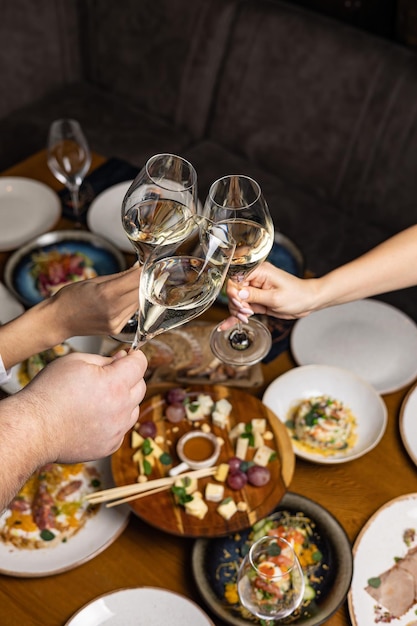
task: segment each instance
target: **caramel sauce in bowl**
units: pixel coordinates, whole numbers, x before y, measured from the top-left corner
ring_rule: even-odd
[[[174,475],[188,469],[194,470],[212,467],[216,462],[220,453],[220,445],[216,436],[212,433],[206,433],[200,430],[193,430],[185,434],[178,440],[177,447],[177,453],[182,463],[171,470],[169,475]]]

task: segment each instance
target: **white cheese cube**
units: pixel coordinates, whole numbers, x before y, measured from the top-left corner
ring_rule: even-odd
[[[239,437],[236,442],[235,455],[239,458],[243,460],[245,460],[248,449],[249,443],[249,439],[246,437]]]
[[[197,491],[198,486],[198,482],[196,478],[187,475],[183,476],[179,476],[174,483],[176,487],[182,487],[185,489],[185,493],[188,495],[192,494]]]
[[[227,428],[229,424],[229,421],[228,416],[220,412],[214,411],[212,414],[212,423],[216,426],[220,428]]]
[[[231,440],[235,439],[245,432],[245,424],[244,422],[240,422],[234,426],[230,431],[229,433],[229,437]]]
[[[226,498],[217,508],[218,513],[226,520],[228,520],[237,512],[237,508],[236,504],[232,498]]]
[[[253,431],[253,446],[254,448],[258,448],[264,445],[264,441],[263,436],[260,432],[256,431]]]
[[[254,456],[253,460],[256,465],[264,466],[264,467],[268,465],[269,461],[269,460],[274,453],[274,450],[267,446],[263,445],[264,446],[259,447],[256,452]]]
[[[221,463],[218,467],[214,476],[215,479],[220,482],[225,482],[229,472],[230,467],[228,463]]]
[[[205,491],[205,499],[208,501],[219,502],[223,499],[224,495],[224,486],[219,484],[207,483]]]
[[[259,432],[261,435],[265,432],[266,428],[266,419],[264,418],[254,418],[251,420],[252,426],[252,430],[255,434],[255,432]]]
[[[144,440],[144,439],[137,431],[133,430],[131,434],[131,447],[133,448],[137,448],[141,446]]]
[[[217,412],[222,414],[228,417],[229,416],[232,409],[232,406],[230,402],[225,398],[222,399],[216,402],[214,410]]]
[[[195,497],[190,501],[185,503],[184,507],[186,513],[199,519],[203,519],[208,511],[208,506],[201,497]]]

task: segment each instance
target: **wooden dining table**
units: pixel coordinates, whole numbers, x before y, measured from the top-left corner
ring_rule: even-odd
[[[0,626],[59,626],[65,624],[75,612],[98,596],[120,589],[135,587],[159,587],[179,593],[199,604],[218,626],[225,626],[223,622],[205,606],[193,577],[191,566],[192,539],[170,535],[148,525],[132,513],[129,522],[123,533],[105,550],[84,564],[56,575],[41,577],[19,577],[0,575]],[[401,405],[412,384],[383,396],[388,412],[388,424],[381,442],[366,455],[346,463],[330,465],[313,463],[297,458],[290,491],[308,497],[329,511],[340,522],[352,544],[367,520],[383,505],[392,499],[416,490],[416,467],[406,452],[399,432],[399,416]],[[58,191],[63,187],[54,178],[47,167],[45,150],[3,172],[3,176],[22,176],[38,180]],[[296,365],[288,349],[268,364],[262,364],[263,384],[255,389],[244,390],[261,398],[264,391],[273,380]],[[351,624],[346,600],[326,622],[327,626],[346,626]],[[213,307],[206,316],[207,320],[218,321],[224,317],[225,307]],[[5,264],[12,252],[0,252],[0,280],[2,280]],[[92,170],[105,162],[105,158],[94,153],[92,164]],[[54,228],[73,228],[73,223],[61,218]],[[140,615],[140,605],[131,608]],[[134,260],[128,256],[128,264]]]

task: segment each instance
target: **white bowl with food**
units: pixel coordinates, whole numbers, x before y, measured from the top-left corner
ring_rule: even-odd
[[[298,457],[321,464],[343,463],[358,458],[372,450],[380,441],[385,431],[387,423],[387,408],[382,398],[370,384],[349,370],[325,365],[307,365],[294,368],[280,376],[269,385],[264,394],[263,401],[286,426],[292,442],[294,451]]]

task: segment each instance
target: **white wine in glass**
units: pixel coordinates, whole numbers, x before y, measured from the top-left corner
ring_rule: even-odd
[[[165,331],[179,326],[202,314],[214,303],[223,285],[236,245],[225,227],[220,227],[204,217],[196,215],[187,218],[188,232],[186,236],[171,243],[164,243],[156,247],[149,255],[142,268],[139,289],[139,303],[138,326],[132,349],[138,349],[148,340]],[[183,232],[183,228],[180,224],[178,232]]]
[[[228,231],[236,242],[236,250],[228,272],[228,278],[238,284],[244,282],[252,270],[266,259],[272,247],[274,239],[274,226],[265,200],[258,183],[249,177],[240,175],[230,175],[215,181],[210,188],[202,213],[215,222],[227,226]],[[239,323],[231,329],[220,332],[216,326],[211,336],[211,347],[213,352],[221,361],[233,365],[252,365],[263,359],[271,348],[272,342],[271,335],[267,327],[258,320],[251,318],[247,324]]]
[[[72,206],[75,218],[79,218],[81,213],[80,196],[79,192],[82,183],[88,171],[91,164],[91,154],[88,143],[81,127],[78,121],[64,118],[56,120],[51,124],[48,135],[47,146],[47,162],[51,171],[58,180],[66,186],[70,193]]]
[[[142,266],[156,245],[169,244],[186,237],[189,226],[187,218],[196,214],[197,200],[197,175],[193,166],[186,160],[179,156],[167,153],[154,155],[147,162],[135,178],[124,197],[121,209],[121,216],[123,228],[137,255],[139,263]],[[137,328],[137,314],[129,320],[124,329],[117,335],[112,335],[115,339],[126,342],[132,342]]]

